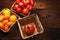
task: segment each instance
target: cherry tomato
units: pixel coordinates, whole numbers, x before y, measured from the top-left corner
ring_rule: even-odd
[[[22,12],[22,9],[21,8],[17,8],[16,11],[18,12]]]
[[[19,6],[24,6],[23,2],[21,2],[20,1]]]
[[[32,5],[27,5],[27,9],[30,10],[32,9]]]
[[[26,8],[22,10],[22,13],[26,15],[29,13],[29,10]]]
[[[8,23],[8,20],[3,20],[2,22],[4,25]]]
[[[22,2],[25,4],[27,4],[31,1],[29,0],[22,0]]]
[[[30,0],[30,4],[33,5],[34,3],[34,1],[32,0]]]
[[[15,15],[11,15],[9,19],[10,22],[15,22],[17,20],[17,16]]]
[[[5,9],[2,14],[5,15],[11,16],[9,15],[11,15],[11,11],[9,9]]]
[[[13,7],[14,11],[15,10],[20,7],[19,6],[18,3],[17,5],[16,3]]]
[[[0,21],[3,21],[4,20],[4,16],[2,15],[0,15]]]
[[[18,3],[22,0],[16,0],[16,3]]]
[[[24,25],[24,32],[30,35],[34,33],[35,27],[34,29],[34,24],[33,23],[29,23],[29,24]]]
[[[9,22],[7,24],[9,28],[13,23],[14,22]]]
[[[5,15],[4,18],[5,19],[7,20],[11,17],[9,15]]]
[[[5,25],[4,30],[7,31],[8,29],[8,25]]]
[[[4,29],[4,25],[1,21],[0,24],[0,28]]]

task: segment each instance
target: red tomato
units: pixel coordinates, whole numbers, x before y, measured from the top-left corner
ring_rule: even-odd
[[[18,3],[22,0],[16,0],[16,3]]]
[[[30,0],[30,4],[33,5],[34,3],[34,1],[32,0]]]
[[[25,8],[25,9],[22,10],[22,13],[26,15],[29,13],[29,10]]]
[[[21,8],[17,8],[16,12],[17,11],[18,12],[22,12],[22,9]]]
[[[27,9],[30,10],[32,9],[32,6],[31,5],[27,5]]]
[[[24,6],[23,2],[21,2],[20,1],[19,6]]]
[[[34,33],[35,27],[34,29],[34,24],[33,23],[29,23],[29,24],[24,25],[24,32],[30,35]]]
[[[18,3],[17,5],[16,3],[13,7],[14,11],[15,10],[20,7],[19,6]]]
[[[22,2],[25,4],[27,4],[31,1],[29,0],[22,0]]]

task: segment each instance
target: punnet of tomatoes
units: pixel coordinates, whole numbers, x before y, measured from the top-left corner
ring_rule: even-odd
[[[12,11],[7,8],[4,8],[0,13],[0,29],[5,32],[8,32],[9,30],[16,21],[17,21],[19,17],[16,15],[14,14],[16,13],[10,12]]]
[[[13,5],[11,9],[15,11],[16,12],[17,12],[22,15],[25,16],[29,14],[30,14],[30,12],[32,9],[34,4],[34,0],[16,0],[16,1]]]
[[[32,15],[24,17],[21,19],[20,19],[17,21],[18,25],[21,35],[22,38],[25,39],[30,38],[38,34],[43,33],[44,30],[38,17],[36,14],[32,14]]]

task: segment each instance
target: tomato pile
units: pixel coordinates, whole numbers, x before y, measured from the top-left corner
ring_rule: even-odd
[[[11,13],[12,12],[8,9],[6,9],[2,11],[0,15],[0,29],[2,29],[6,31],[10,28],[13,23],[17,20],[17,16]]]
[[[13,9],[20,13],[25,14],[23,15],[28,15],[30,11],[30,9],[31,11],[34,3],[33,0],[16,0],[16,2],[13,7]]]
[[[33,23],[29,23],[29,24],[24,25],[24,32],[29,35],[33,34],[35,29],[34,24]]]

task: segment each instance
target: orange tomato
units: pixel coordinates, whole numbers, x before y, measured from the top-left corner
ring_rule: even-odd
[[[9,19],[10,22],[15,22],[17,20],[17,16],[15,15],[11,15]]]
[[[14,22],[9,22],[6,24],[10,27],[13,23]]]
[[[0,28],[4,29],[4,26],[2,22],[0,22]]]
[[[2,15],[0,15],[0,21],[3,21],[4,20],[4,16]]]
[[[8,23],[8,20],[3,20],[2,22],[4,25]]]
[[[9,19],[11,17],[9,15],[5,15],[4,18],[5,19]]]
[[[8,29],[8,25],[5,25],[5,26],[4,30],[7,31]]]

